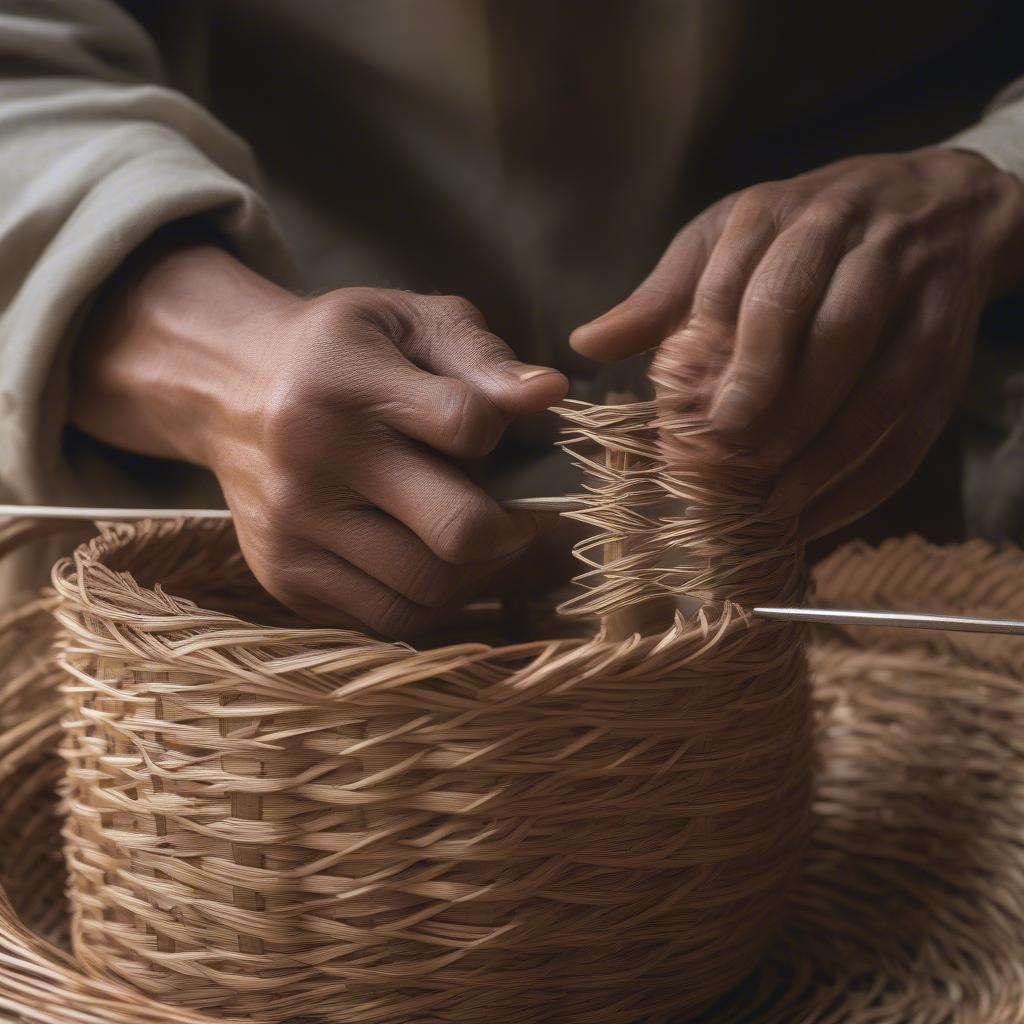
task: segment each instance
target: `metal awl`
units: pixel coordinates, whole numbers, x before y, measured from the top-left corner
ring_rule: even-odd
[[[228,509],[212,508],[141,508],[60,506],[38,505],[0,504],[0,517],[20,517],[50,519],[128,521],[148,519],[172,519],[181,518],[204,519],[232,519],[232,512]],[[539,512],[563,512],[579,510],[582,506],[579,500],[569,497],[526,497],[501,500],[500,504],[506,509]]]
[[[1024,621],[1011,619],[997,619],[980,617],[896,612],[786,607],[754,607],[754,613],[762,617],[800,622],[887,627],[897,627],[966,632],[1024,635]]]

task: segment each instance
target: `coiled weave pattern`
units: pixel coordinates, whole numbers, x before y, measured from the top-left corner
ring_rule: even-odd
[[[714,999],[752,970],[772,935],[806,841],[811,777],[810,713],[800,629],[748,619],[741,606],[715,599],[690,619],[671,615],[660,631],[619,640],[589,633],[585,617],[684,592],[748,598],[755,577],[770,598],[790,598],[802,583],[791,552],[775,553],[778,572],[724,562],[718,578],[694,509],[719,515],[726,500],[735,518],[715,543],[763,550],[790,528],[759,519],[753,499],[687,476],[684,465],[660,471],[650,405],[573,412],[576,450],[596,468],[585,513],[602,532],[585,550],[613,551],[581,600],[566,609],[582,616],[577,637],[498,647],[476,641],[419,651],[345,631],[259,627],[229,613],[205,610],[253,593],[230,532],[219,526],[112,526],[55,569],[66,671],[66,840],[76,953],[89,974],[127,982],[169,1003],[230,1017],[358,1022],[626,1024],[667,1021]],[[666,539],[691,530],[684,567],[665,560]],[[610,469],[608,454],[625,448],[631,456]]]

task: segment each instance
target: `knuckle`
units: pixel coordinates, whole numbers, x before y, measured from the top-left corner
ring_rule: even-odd
[[[434,526],[432,547],[443,560],[451,564],[459,565],[473,561],[479,554],[482,539],[487,533],[487,515],[480,509],[466,503],[452,506],[440,515]]]
[[[745,403],[751,410],[760,411],[771,404],[780,383],[780,377],[770,367],[754,363],[747,363],[737,367],[732,377],[731,386],[736,387],[742,395]]]
[[[302,432],[307,420],[310,402],[315,399],[319,399],[305,381],[291,381],[287,386],[278,388],[263,397],[261,411],[262,427],[269,446],[279,445],[286,448],[291,443],[296,432]]]
[[[949,336],[953,333],[950,327],[950,312],[943,302],[940,300],[934,303],[926,302],[920,312],[914,347],[923,361],[934,355],[947,353]]]
[[[716,254],[714,262],[708,269],[699,284],[697,304],[702,311],[718,316],[732,316],[742,293],[742,279],[743,269],[741,261],[736,257],[727,253]]]
[[[776,377],[757,367],[740,370],[732,374],[724,392],[725,404],[714,408],[713,419],[720,430],[743,439],[754,439],[761,429],[763,416],[774,402],[777,392]]]
[[[436,560],[428,558],[421,564],[415,566],[409,570],[408,580],[405,590],[406,596],[417,605],[430,609],[439,609],[450,603],[455,597],[459,590],[457,577],[452,574],[449,567]]]
[[[368,287],[351,287],[332,292],[319,301],[326,301],[327,311],[325,315],[326,322],[335,336],[342,335],[357,337],[360,332],[369,328],[392,339],[400,337],[407,332],[410,309],[407,297],[398,291]]]
[[[316,359],[312,359],[302,373],[282,382],[261,398],[256,422],[262,449],[284,466],[291,465],[307,456],[313,448],[319,450],[321,440],[345,435],[340,423],[358,407],[359,390],[345,383],[337,365],[320,368]]]
[[[271,543],[265,545],[261,562],[256,574],[260,582],[269,593],[288,607],[300,607],[309,601],[312,589],[309,569],[304,560],[296,560],[293,553],[287,545]]]
[[[744,305],[751,310],[793,319],[801,315],[805,305],[804,298],[814,286],[813,273],[805,265],[793,263],[782,273],[774,273],[770,275],[760,275],[750,286],[744,298]]]
[[[460,351],[473,357],[487,335],[485,323],[482,316],[473,304],[459,295],[430,296],[414,329],[408,333],[405,345],[413,360],[428,369],[434,366],[442,356],[448,356],[443,362],[449,362],[453,347],[457,346]]]
[[[903,215],[891,213],[876,215],[869,229],[869,239],[879,258],[889,263],[904,252],[914,232],[914,226],[910,218]]]
[[[246,551],[247,562],[274,566],[285,560],[282,556],[293,552],[288,551],[295,533],[296,522],[288,510],[295,506],[290,500],[281,500],[282,486],[275,480],[269,480],[257,500],[242,509],[236,509],[235,518],[239,528],[239,536],[249,539],[252,551]]]
[[[443,406],[438,412],[440,430],[448,452],[458,457],[477,458],[488,454],[495,446],[500,436],[501,426],[499,418],[489,403],[463,382],[456,382],[448,389]]]
[[[813,224],[827,230],[832,229],[856,219],[859,215],[859,209],[856,200],[849,196],[834,191],[817,195],[809,204],[805,217]]]
[[[441,326],[450,327],[467,323],[478,325],[482,323],[482,318],[478,310],[469,300],[457,295],[440,295],[432,298]]]
[[[732,217],[744,222],[749,218],[762,216],[774,209],[780,197],[780,185],[775,182],[761,182],[742,190],[737,196],[732,208]]]
[[[341,289],[305,302],[300,319],[300,331],[303,336],[313,343],[336,342],[339,337],[352,334],[376,306],[366,294],[372,289]]]
[[[395,592],[391,592],[376,602],[367,618],[367,625],[384,635],[393,638],[416,633],[423,629],[429,622],[429,612],[418,609]]]
[[[264,529],[271,534],[287,535],[294,532],[298,521],[303,517],[306,509],[316,501],[315,487],[305,475],[293,467],[276,473],[265,481],[263,488],[262,503],[259,512]]]

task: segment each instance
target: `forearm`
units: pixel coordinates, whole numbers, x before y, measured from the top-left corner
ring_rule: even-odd
[[[119,460],[104,457],[102,446],[84,444],[66,430],[70,406],[82,390],[69,369],[86,310],[127,257],[165,225],[191,218],[212,226],[246,264],[275,279],[288,275],[284,248],[254,185],[258,176],[246,145],[199,106],[162,82],[159,53],[140,25],[112,0],[30,0],[0,6],[0,257],[3,315],[0,319],[0,361],[7,400],[0,411],[0,489],[9,500],[32,502],[173,504],[175,497],[170,479],[153,480],[126,470]]]
[[[205,438],[229,413],[223,396],[243,394],[251,374],[255,346],[247,345],[247,334],[258,328],[264,332],[275,313],[297,300],[290,293],[247,268],[223,248],[202,237],[179,230],[158,235],[135,253],[107,284],[87,320],[74,351],[73,373],[76,384],[70,410],[70,421],[82,431],[110,445],[148,455],[210,465],[210,454]]]

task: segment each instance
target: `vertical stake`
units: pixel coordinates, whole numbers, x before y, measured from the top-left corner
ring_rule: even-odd
[[[601,617],[603,633],[606,639],[614,641],[625,640],[640,630],[640,624],[633,608],[626,607],[611,611]],[[610,540],[603,547],[603,564],[609,565],[628,554],[629,546],[627,540]],[[605,465],[609,468],[620,472],[628,469],[631,461],[629,453],[621,450],[608,448],[605,454]],[[638,401],[637,397],[629,392],[619,392],[609,391],[605,398],[605,405],[616,405],[629,404]]]

